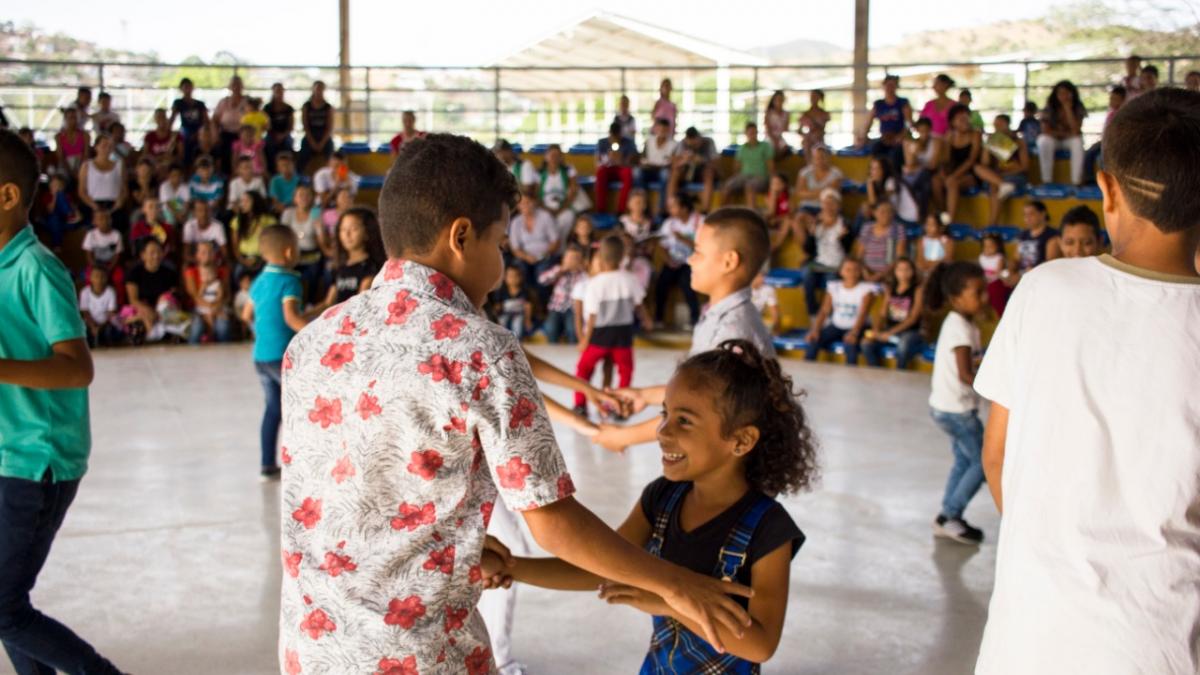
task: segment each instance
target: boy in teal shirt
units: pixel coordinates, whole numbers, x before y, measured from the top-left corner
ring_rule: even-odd
[[[275,458],[281,418],[281,372],[283,356],[293,336],[307,324],[308,320],[301,312],[303,289],[299,273],[293,270],[298,259],[298,243],[294,231],[287,226],[273,225],[265,229],[260,236],[260,251],[267,264],[250,288],[250,300],[243,311],[243,319],[248,323],[253,321],[255,340],[253,350],[253,361],[265,394],[266,405],[260,431],[261,451],[261,480],[278,480],[280,469]]]
[[[91,445],[87,388],[93,377],[93,367],[86,341],[86,331],[77,307],[74,286],[64,265],[37,240],[27,218],[39,177],[37,160],[32,151],[16,134],[0,129],[0,324],[5,328],[0,333],[0,639],[18,675],[40,675],[54,670],[70,673],[120,673],[72,630],[32,608],[29,595],[86,470]]]

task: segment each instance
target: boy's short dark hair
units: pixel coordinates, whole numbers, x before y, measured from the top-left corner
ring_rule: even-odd
[[[84,93],[91,95],[92,91],[91,87],[87,86],[80,86],[77,90],[77,94],[86,94]]]
[[[1024,105],[1023,110],[1025,112],[1038,112],[1038,106],[1036,102],[1031,100],[1027,100]]]
[[[381,190],[379,204],[382,237],[389,257],[426,253],[432,249],[443,229],[459,217],[470,219],[477,233],[482,233],[493,223],[502,219],[504,207],[514,208],[517,200],[517,183],[511,172],[485,147],[467,137],[438,133],[403,144]]]
[[[1154,65],[1151,64],[1144,66],[1141,70],[1142,73],[1149,73],[1155,76],[1156,78],[1159,77],[1159,69]]]
[[[752,279],[762,267],[770,255],[770,242],[767,223],[758,211],[743,207],[724,207],[713,212],[704,219],[703,225],[714,228],[719,234],[729,237],[733,249],[738,253],[740,260],[740,267],[746,271],[748,279]]]
[[[210,156],[206,155],[202,155],[196,160],[195,165],[195,169],[206,168],[213,169],[213,160]]]
[[[276,256],[289,246],[295,246],[297,241],[296,233],[290,227],[283,225],[271,225],[263,229],[259,239],[261,249],[264,255]]]
[[[1027,205],[1035,209],[1044,215],[1050,214],[1046,205],[1043,201],[1037,199],[1027,200]]]
[[[1060,228],[1064,229],[1069,226],[1078,225],[1090,226],[1098,239],[1101,231],[1099,217],[1092,209],[1085,205],[1079,205],[1070,209],[1063,215]]]
[[[1152,222],[1163,233],[1181,232],[1196,227],[1200,218],[1200,192],[1196,185],[1196,167],[1200,165],[1200,93],[1178,88],[1158,88],[1132,99],[1118,110],[1104,131],[1102,146],[1104,172],[1115,178],[1133,213]]]
[[[280,151],[276,156],[276,163],[283,160],[294,161],[294,155],[289,151]]]
[[[16,184],[21,194],[22,205],[27,208],[32,204],[39,178],[38,160],[31,147],[17,134],[6,129],[0,129],[0,185],[10,183]]]
[[[623,259],[625,254],[625,248],[624,243],[620,237],[615,235],[606,236],[599,244],[598,254],[603,262],[607,265],[614,268],[618,267]]]
[[[932,120],[928,117],[922,116],[917,119],[914,125],[916,127],[924,126],[928,127],[932,127]]]
[[[701,135],[697,128],[693,126],[694,127],[688,127],[685,133],[685,138],[689,139],[693,139],[700,138]]]
[[[1011,116],[1006,113],[999,113],[995,119],[998,120],[1002,119],[1011,125]]]
[[[194,86],[193,82],[189,77],[185,77],[180,80],[179,87],[182,88],[183,86],[190,85]]]
[[[106,91],[102,91],[98,96],[99,101],[100,100],[107,99],[111,99],[111,95],[110,93]]]
[[[887,74],[883,79],[883,83],[893,82],[899,86],[900,80],[899,75],[891,74]]]
[[[609,127],[609,134],[620,136],[622,129],[621,124],[617,122],[613,122]]]
[[[973,98],[972,92],[969,88],[965,88],[960,90],[959,95],[960,97],[964,95]]]
[[[1110,89],[1110,93],[1118,95],[1123,98],[1127,98],[1127,90],[1125,86],[1121,85],[1116,85]]]

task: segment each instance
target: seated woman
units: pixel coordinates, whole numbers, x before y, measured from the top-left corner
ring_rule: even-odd
[[[542,207],[554,217],[561,235],[565,237],[574,224],[576,214],[582,210],[577,208],[577,201],[579,194],[576,169],[564,162],[562,148],[557,144],[552,144],[547,148],[542,167],[538,173],[538,196]]]
[[[122,309],[120,316],[134,345],[162,340],[168,333],[181,336],[187,331],[187,318],[180,312],[178,298],[179,276],[175,269],[164,265],[164,249],[157,239],[151,237],[144,240],[139,254],[140,262],[129,271],[125,279],[127,297],[129,304]]]
[[[832,151],[828,146],[818,145],[812,151],[811,155],[806,156],[806,161],[810,162],[798,174],[792,196],[797,203],[798,207],[814,215],[820,211],[820,201],[822,192],[829,187],[840,192],[844,176],[841,170],[832,164]]]
[[[1088,113],[1080,98],[1078,90],[1072,82],[1064,80],[1057,83],[1048,98],[1042,117],[1042,132],[1037,141],[1042,183],[1053,183],[1053,170],[1056,151],[1060,149],[1068,150],[1070,154],[1071,182],[1074,186],[1081,184],[1083,176],[1084,149],[1082,133],[1082,123]]]
[[[991,186],[989,193],[989,225],[997,224],[1002,203],[1016,191],[1015,181],[1023,181],[1027,174],[1029,159],[1028,147],[1011,128],[1011,117],[1006,114],[998,114],[994,121],[994,132],[988,137],[981,155],[981,161],[974,168],[975,174]]]
[[[863,342],[862,349],[868,365],[878,367],[882,365],[882,347],[887,344],[897,345],[897,369],[906,369],[913,356],[920,352],[924,345],[920,323],[923,306],[923,290],[920,277],[912,261],[905,256],[897,260],[884,286],[884,299],[882,311],[873,316],[873,330]]]
[[[977,181],[974,169],[979,160],[981,143],[980,133],[971,126],[969,108],[957,103],[951,109],[949,115],[950,130],[946,137],[942,168],[933,181],[934,191],[944,195],[945,210],[941,215],[941,220],[945,224],[952,222],[956,212],[961,191],[975,186]]]
[[[804,225],[808,244],[806,248],[810,256],[806,269],[804,284],[806,307],[809,316],[815,316],[819,308],[817,297],[817,289],[823,290],[827,284],[838,271],[846,255],[846,239],[849,234],[841,212],[841,193],[829,187],[821,195],[821,211],[814,217],[802,213],[799,218]]]
[[[921,117],[914,126],[914,137],[903,140],[904,158],[901,179],[907,184],[917,203],[919,216],[922,220],[931,211],[940,212],[944,203],[939,195],[934,192],[932,183],[940,165],[942,157],[943,139],[932,135],[932,122],[927,118]]]
[[[234,269],[235,278],[246,273],[256,276],[263,266],[263,260],[260,254],[259,243],[259,235],[267,226],[276,224],[277,220],[271,212],[266,198],[258,191],[249,191],[242,194],[237,207],[236,214],[231,222],[232,246],[236,263]]]
[[[892,264],[907,251],[907,243],[904,230],[895,220],[895,208],[890,201],[884,200],[875,205],[873,213],[875,221],[864,223],[854,245],[854,257],[860,259],[864,268],[863,278],[870,282],[881,282],[890,271]]]

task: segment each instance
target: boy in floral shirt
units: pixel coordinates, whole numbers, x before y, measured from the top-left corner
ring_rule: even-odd
[[[481,560],[497,547],[485,542],[485,530],[497,497],[522,514],[535,539],[546,550],[602,577],[648,589],[703,626],[708,639],[720,648],[716,625],[737,634],[750,622],[747,614],[728,594],[748,596],[751,590],[675,567],[627,543],[570,496],[575,492],[524,354],[512,334],[489,322],[479,309],[503,272],[501,248],[517,193],[514,178],[483,146],[463,137],[435,134],[403,145],[380,196],[381,228],[390,259],[374,288],[329,311],[294,338],[282,362],[284,408],[282,537],[284,574],[280,624],[280,656],[282,673],[408,672],[489,674],[496,671],[486,629],[474,607],[483,588]]]

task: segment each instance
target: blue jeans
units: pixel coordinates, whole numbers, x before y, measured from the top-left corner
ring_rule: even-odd
[[[813,361],[817,359],[819,351],[823,350],[830,351],[835,343],[842,341],[849,331],[835,327],[831,324],[827,324],[821,330],[817,341],[806,345],[806,360]],[[846,365],[853,367],[857,365],[859,350],[859,345],[844,344]]]
[[[550,343],[557,343],[560,337],[565,339],[568,344],[575,344],[577,340],[574,321],[574,310],[562,311],[549,311],[543,325],[543,331]]]
[[[976,410],[963,413],[952,413],[931,409],[931,415],[937,426],[951,437],[954,460],[947,482],[943,499],[941,515],[949,519],[961,517],[968,504],[984,482],[982,459],[983,427]]]
[[[255,369],[259,377],[265,396],[265,407],[260,431],[261,453],[261,466],[265,468],[277,466],[276,453],[281,422],[281,360],[271,362],[255,362]]]
[[[681,289],[689,309],[690,321],[693,325],[699,320],[700,308],[698,298],[691,285],[691,269],[689,265],[684,264],[678,267],[665,266],[661,269],[655,290],[655,321],[661,323],[664,319],[667,308],[667,302],[671,290],[678,285]]]
[[[523,340],[525,330],[525,315],[523,311],[519,313],[501,313],[498,318],[498,322],[504,327],[514,334],[518,340]]]
[[[97,653],[93,647],[64,625],[42,614],[32,606],[29,595],[46,560],[54,539],[75,496],[79,485],[79,480],[56,482],[0,477],[0,638],[17,675],[53,675],[57,671],[73,674],[98,674],[121,673],[116,667]]]
[[[230,319],[226,314],[215,318],[213,322],[213,337],[218,342],[226,342],[230,341],[232,333],[232,325]],[[201,343],[203,337],[207,331],[207,325],[201,316],[198,315],[193,317],[190,327],[189,336],[189,343],[195,345]]]
[[[825,291],[828,282],[837,278],[837,270],[813,262],[807,266],[803,282],[804,288],[806,307],[810,321],[820,312],[820,303],[817,297],[817,290]]]
[[[911,359],[923,349],[925,344],[919,330],[913,329],[897,334],[897,369],[906,369]],[[863,341],[862,350],[868,366],[879,367],[883,364],[882,348],[887,343],[872,341]]]

